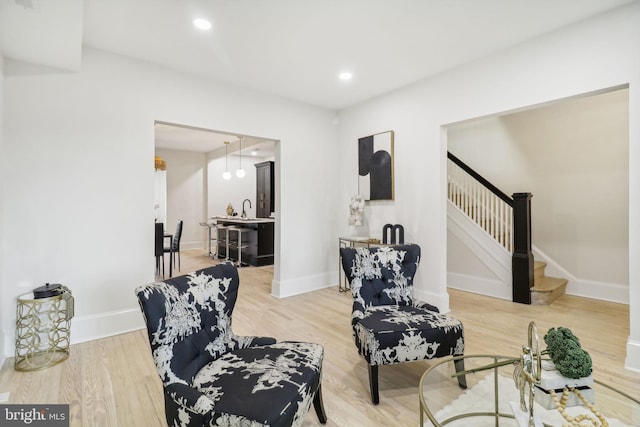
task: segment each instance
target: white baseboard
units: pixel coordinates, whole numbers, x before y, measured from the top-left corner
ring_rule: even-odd
[[[135,308],[120,311],[87,316],[74,317],[72,320],[71,331],[71,344],[75,344],[116,335],[140,329],[145,327],[145,325],[140,308],[136,306]]]
[[[134,308],[114,312],[85,316],[75,316],[71,321],[70,344],[76,344],[112,336],[144,328],[145,325],[140,308],[137,306]],[[13,355],[14,347],[6,348],[8,342],[5,333],[0,331],[0,341],[3,345],[0,349],[5,350],[0,352],[0,362],[4,363],[5,358]],[[13,335],[7,338],[14,341],[16,337]]]
[[[304,293],[337,285],[337,283],[332,283],[330,273],[324,273],[322,274],[300,277],[293,280],[279,281],[274,280],[272,283],[272,296],[279,298],[284,298]]]
[[[181,250],[201,249],[206,253],[208,249],[207,250],[208,247],[206,243],[206,241],[193,241],[191,242],[181,242],[180,244]],[[212,248],[213,250],[213,245]]]
[[[577,296],[624,304],[629,305],[629,287],[624,285],[591,281],[574,278],[569,280],[566,290],[566,294]]]
[[[501,299],[512,300],[512,289],[511,282],[507,283],[504,283],[497,279],[494,280],[489,278],[478,277],[455,273],[447,273],[447,286],[451,288],[473,293],[485,295]]]
[[[640,342],[629,339],[627,343],[627,352],[626,350],[627,355],[625,361],[625,368],[633,371],[640,372]]]

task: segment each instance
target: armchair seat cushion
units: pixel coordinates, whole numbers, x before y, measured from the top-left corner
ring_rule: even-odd
[[[283,426],[298,425],[310,406],[320,382],[323,348],[319,344],[296,342],[281,342],[276,344],[238,349],[229,352],[203,366],[194,377],[192,386],[211,399],[213,403],[214,418],[219,425],[256,425]]]
[[[463,328],[461,321],[444,314],[418,307],[402,305],[369,306],[354,326],[356,344],[360,354],[364,356],[370,365],[383,365],[435,358],[452,355],[461,355],[464,351]]]

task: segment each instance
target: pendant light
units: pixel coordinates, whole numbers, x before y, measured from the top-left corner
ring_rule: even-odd
[[[225,172],[223,172],[222,177],[225,180],[230,180],[231,178],[231,174],[228,170],[228,148],[229,142],[227,141],[224,142],[226,150],[225,159]]]
[[[239,147],[240,145],[239,152],[240,161],[239,165],[239,169],[236,170],[236,176],[239,178],[243,178],[245,175],[245,171],[242,167],[242,136],[240,136],[239,139]]]

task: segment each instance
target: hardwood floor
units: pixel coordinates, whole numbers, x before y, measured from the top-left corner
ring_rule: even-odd
[[[323,370],[323,395],[329,426],[416,426],[419,419],[418,382],[423,372],[430,366],[430,361],[380,367],[380,405],[371,405],[366,364],[358,355],[352,340],[350,325],[351,297],[334,287],[280,300],[270,295],[273,267],[247,268],[240,269],[241,287],[233,319],[233,331],[239,335],[267,335],[282,340],[318,341],[326,349]],[[13,359],[8,359],[0,373],[0,392],[10,392],[9,403],[70,403],[71,426],[165,426],[161,385],[152,360],[145,330],[128,333],[72,346],[70,358],[61,364],[38,372],[21,373],[13,370]],[[565,326],[571,328],[593,357],[596,378],[614,385],[633,396],[640,396],[640,374],[624,369],[625,348],[629,330],[628,306],[569,296],[565,295],[548,307],[522,305],[450,289],[451,314],[462,320],[465,326],[466,354],[500,354],[517,356],[526,340],[528,322],[534,319],[542,336],[550,327]],[[182,251],[182,273],[213,263],[200,251]],[[304,426],[320,426],[312,408],[304,422]]]

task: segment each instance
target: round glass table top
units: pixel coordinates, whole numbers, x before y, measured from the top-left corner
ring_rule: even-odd
[[[492,426],[519,427],[528,425],[528,414],[520,412],[520,391],[514,382],[514,358],[494,355],[470,355],[443,359],[428,369],[423,375],[419,383],[420,403],[420,425],[426,426],[475,427]],[[570,392],[566,395],[567,408],[559,410],[556,405],[563,398],[561,389],[555,392],[556,397],[542,389],[535,388],[534,414],[536,427],[590,426],[615,427],[640,427],[640,397],[632,396],[617,390],[613,386],[594,380],[591,385],[579,387],[578,393]],[[467,388],[463,389],[459,385],[453,360],[463,360]],[[528,390],[525,394],[525,403],[529,402]]]

